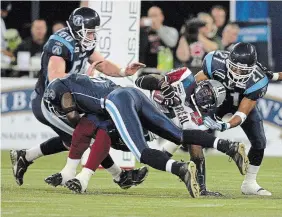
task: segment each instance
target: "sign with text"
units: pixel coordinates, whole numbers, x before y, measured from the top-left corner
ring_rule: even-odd
[[[141,2],[136,0],[132,1],[112,1],[104,0],[102,1],[89,1],[88,6],[94,9],[100,15],[101,23],[100,22],[101,29],[98,34],[98,43],[96,49],[98,51],[107,59],[117,64],[121,67],[125,67],[131,63],[138,61],[139,57],[139,32],[140,12]],[[124,86],[133,86],[135,77],[131,76],[132,77],[120,78],[116,78],[108,77],[112,80],[118,84]]]

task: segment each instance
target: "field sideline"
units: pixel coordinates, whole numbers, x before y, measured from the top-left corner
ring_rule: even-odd
[[[259,177],[259,183],[273,193],[273,197],[263,197],[245,196],[241,194],[240,189],[241,183],[243,179],[233,162],[229,163],[227,157],[221,156],[220,157],[212,156],[207,156],[208,174],[208,188],[219,191],[225,195],[223,198],[207,198],[193,199],[189,196],[183,183],[179,182],[177,177],[164,172],[160,172],[151,168],[147,180],[140,186],[125,191],[120,189],[112,180],[110,175],[105,170],[98,170],[91,181],[87,194],[83,195],[78,195],[71,193],[68,189],[60,187],[54,188],[47,185],[43,180],[47,176],[59,171],[63,167],[65,160],[65,153],[47,157],[37,160],[35,164],[31,165],[25,177],[24,184],[22,187],[17,186],[12,175],[8,151],[2,151],[1,168],[1,216],[66,216],[70,217],[75,216],[83,217],[87,216],[132,217],[149,217],[154,216],[167,217],[178,216],[176,217],[200,216],[233,217],[248,216],[263,217],[282,216],[282,158],[265,158]],[[185,158],[187,161],[187,156],[177,154],[176,159]]]

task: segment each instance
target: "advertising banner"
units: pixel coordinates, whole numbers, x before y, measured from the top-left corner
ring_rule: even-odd
[[[92,8],[97,11],[100,16],[101,22],[101,29],[98,34],[98,44],[96,50],[100,52],[105,58],[117,64],[121,67],[125,67],[131,63],[138,61],[139,57],[139,32],[140,12],[141,2],[136,0],[132,1],[112,1],[104,0],[102,1],[89,1],[88,6]],[[112,80],[120,85],[125,86],[133,86],[134,82],[133,81],[135,77],[131,76],[132,77],[120,78],[116,78],[108,77]]]

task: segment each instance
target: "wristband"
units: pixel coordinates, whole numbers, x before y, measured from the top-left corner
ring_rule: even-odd
[[[125,68],[121,68],[119,72],[119,74],[122,76],[120,77],[125,77],[126,75],[126,69]]]
[[[226,130],[229,129],[230,129],[231,125],[230,123],[226,123]]]
[[[279,73],[273,73],[273,76],[271,80],[276,81],[279,79]]]
[[[247,116],[245,113],[238,111],[232,116],[234,117],[235,116],[239,116],[241,118],[241,122],[240,125],[246,120]]]

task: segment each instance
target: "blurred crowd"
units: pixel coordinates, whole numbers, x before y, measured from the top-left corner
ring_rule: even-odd
[[[45,19],[38,19],[34,20],[31,24],[30,30],[31,36],[27,38],[22,39],[17,29],[6,29],[5,21],[4,20],[12,9],[12,3],[4,0],[1,4],[1,75],[9,77],[17,77],[26,76],[33,72],[33,74],[29,77],[36,77],[38,72],[40,68],[40,59],[43,49],[43,47],[48,38],[47,31],[47,25]],[[65,27],[65,23],[58,21],[53,23],[52,28],[52,33],[57,31],[60,29]],[[29,63],[24,64],[25,60]]]
[[[226,9],[223,6],[217,5],[211,8],[210,13],[201,12],[195,17],[188,19],[183,25],[179,32],[173,27],[171,27],[164,25],[165,17],[161,8],[154,6],[149,9],[146,17],[142,17],[140,23],[140,48],[139,55],[140,61],[144,63],[149,67],[156,68],[161,71],[168,71],[174,67],[188,66],[194,74],[199,71],[201,67],[203,59],[207,53],[216,50],[230,50],[237,40],[239,32],[239,26],[236,24],[228,21]]]
[[[200,69],[204,58],[207,53],[219,49],[226,50],[230,50],[237,39],[239,31],[239,26],[228,21],[226,9],[219,4],[211,8],[210,13],[201,12],[196,16],[185,21],[179,32],[175,27],[164,25],[165,21],[165,15],[160,7],[154,6],[149,9],[146,17],[141,17],[140,22],[140,39],[139,60],[150,68],[156,68],[157,70],[165,72],[175,67],[188,66],[194,74]],[[25,75],[30,75],[29,72],[37,72],[40,67],[40,57],[45,43],[48,38],[47,31],[47,25],[45,19],[38,19],[33,21],[30,28],[31,37],[22,39],[17,29],[6,29],[4,18],[8,16],[10,10],[12,10],[12,4],[4,0],[1,4],[1,72],[2,76],[18,77]],[[54,22],[52,26],[52,33],[60,29],[65,27],[65,22]],[[22,66],[23,61],[28,61],[30,65]],[[31,77],[36,76],[36,73],[32,73]]]

